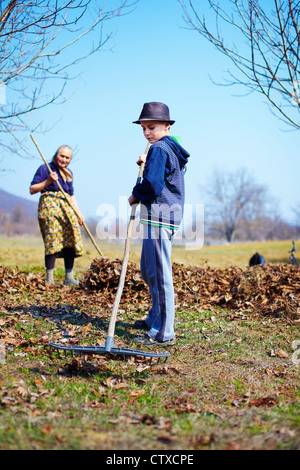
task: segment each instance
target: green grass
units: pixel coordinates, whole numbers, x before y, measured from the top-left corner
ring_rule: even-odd
[[[291,240],[285,241],[258,242],[204,246],[201,248],[193,250],[178,246],[173,246],[172,258],[174,262],[181,263],[185,265],[202,266],[206,263],[213,267],[227,267],[233,265],[243,268],[247,267],[251,256],[257,251],[263,255],[268,263],[286,263],[290,260],[288,251],[292,248]],[[44,249],[41,237],[16,237],[10,238],[0,235],[0,265],[5,266],[18,266],[20,269],[36,271],[44,266]],[[75,267],[78,273],[82,273],[87,271],[92,261],[99,256],[96,250],[89,240],[84,239],[84,255],[75,261]],[[124,244],[116,245],[105,242],[98,243],[96,239],[98,245],[105,256],[111,259],[122,259],[124,251]],[[141,248],[140,245],[131,244],[130,251],[130,260],[139,264]],[[56,263],[57,273],[59,276],[63,268],[63,259],[58,259]]]
[[[149,366],[145,363],[135,363],[98,357],[75,359],[54,356],[50,358],[45,347],[40,344],[41,335],[49,334],[49,320],[40,317],[38,330],[35,318],[28,318],[26,328],[22,329],[24,340],[31,332],[31,339],[37,342],[29,348],[19,347],[7,351],[7,363],[0,368],[1,396],[0,449],[187,449],[202,448],[221,449],[230,447],[268,449],[272,438],[271,448],[299,448],[299,431],[300,419],[297,383],[299,370],[288,359],[272,358],[269,353],[269,343],[290,350],[287,345],[289,337],[297,337],[296,329],[290,326],[287,337],[278,338],[278,326],[265,324],[257,318],[253,326],[251,319],[242,325],[237,321],[228,320],[225,311],[213,312],[217,319],[212,323],[210,311],[203,312],[203,321],[192,331],[183,320],[192,321],[196,314],[190,311],[182,311],[177,313],[181,321],[177,325],[178,344],[167,363]],[[248,406],[251,399],[269,396],[276,397],[276,403],[270,408]],[[235,339],[244,337],[247,328],[247,338],[233,346]],[[268,366],[275,374],[270,376],[265,372]],[[51,324],[50,333],[56,329]],[[93,331],[89,339],[93,343]],[[203,323],[206,327],[203,334]]]
[[[292,342],[300,339],[299,322],[281,318],[261,317],[259,311],[251,314],[218,308],[209,309],[196,305],[177,309],[175,326],[177,342],[170,350],[171,354],[166,362],[148,364],[147,360],[137,360],[96,356],[73,357],[49,353],[48,342],[71,340],[80,344],[102,344],[106,334],[109,319],[110,307],[105,310],[98,307],[99,297],[57,287],[46,291],[32,291],[6,292],[2,287],[0,313],[0,342],[5,340],[5,362],[0,364],[0,449],[65,450],[105,449],[166,451],[171,450],[276,449],[291,450],[300,448],[299,364],[294,364]],[[124,304],[118,318],[116,337],[120,344],[139,349],[131,340],[136,332],[131,326],[134,320],[145,314],[144,305]],[[178,247],[174,251],[174,260],[195,265],[205,253],[212,264],[227,253],[227,259],[235,254],[231,247],[207,247],[198,253],[190,253]],[[8,242],[0,241],[1,254],[8,250],[15,258],[6,258],[7,265],[14,266],[18,247],[23,252],[42,248],[34,243],[22,246],[22,240]],[[278,260],[289,248],[289,242],[274,242],[264,249]],[[33,255],[28,265],[22,265],[25,272],[40,272],[43,264]],[[245,245],[237,250],[241,266],[253,250],[254,246]],[[63,276],[63,268],[57,267],[58,276]],[[89,254],[84,257],[85,263],[89,263]],[[138,257],[138,247],[132,253]],[[277,351],[283,351],[285,355],[279,356]]]

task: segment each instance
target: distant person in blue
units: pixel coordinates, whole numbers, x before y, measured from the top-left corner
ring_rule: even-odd
[[[142,154],[137,162],[139,166],[145,160],[145,165],[142,181],[136,184],[129,199],[129,204],[141,203],[140,221],[143,226],[143,241],[141,257],[141,274],[148,286],[152,302],[152,306],[145,320],[137,320],[134,324],[135,328],[148,331],[142,336],[136,336],[135,341],[147,346],[156,345],[169,345],[175,343],[174,321],[175,317],[175,309],[171,254],[172,245],[175,233],[181,223],[183,216],[185,194],[184,175],[187,162],[190,155],[178,142],[178,138],[169,136],[171,126],[175,121],[171,120],[168,106],[159,102],[150,102],[144,104],[142,111],[138,120],[133,123],[141,125],[145,137],[151,145],[147,157]]]

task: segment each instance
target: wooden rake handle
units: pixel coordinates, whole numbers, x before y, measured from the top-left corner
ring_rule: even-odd
[[[85,222],[82,221],[80,216],[74,207],[69,197],[65,191],[63,189],[58,180],[57,182],[56,182],[61,192],[67,201],[70,206],[73,210],[78,218],[79,219],[81,220],[82,224],[96,249],[101,257],[103,257],[103,254],[97,245],[93,237],[85,223]],[[49,165],[45,159],[37,143],[31,133],[30,136],[41,156],[50,174],[52,171]]]
[[[113,339],[115,328],[116,318],[124,286],[129,256],[131,238],[138,202],[132,206],[129,224],[128,225],[127,233],[121,270],[118,287],[111,313],[110,321],[107,336]],[[140,166],[137,183],[142,179],[145,163],[143,162]],[[149,143],[146,148],[145,153],[147,157],[147,155],[151,144]]]

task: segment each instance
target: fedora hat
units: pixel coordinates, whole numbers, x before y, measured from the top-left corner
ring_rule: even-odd
[[[175,120],[170,120],[170,115],[168,106],[163,103],[159,102],[150,102],[144,104],[142,111],[138,120],[132,123],[139,124],[143,121],[155,121],[166,122],[170,124],[170,125],[174,124]]]

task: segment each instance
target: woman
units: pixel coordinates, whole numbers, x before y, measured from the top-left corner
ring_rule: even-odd
[[[74,195],[73,182],[73,173],[67,168],[72,158],[73,153],[72,148],[67,145],[62,145],[57,150],[49,166],[51,170],[50,175],[46,164],[40,166],[36,172],[30,186],[30,194],[35,194],[41,191],[38,210],[38,217],[41,233],[44,241],[45,249],[46,283],[54,284],[53,272],[56,258],[64,258],[65,272],[65,285],[78,285],[79,281],[75,279],[73,274],[74,258],[82,255],[83,249],[79,224],[83,225],[84,219],[79,209]],[[69,197],[72,204],[80,218],[80,221],[60,190],[56,182],[59,182],[64,191]]]

